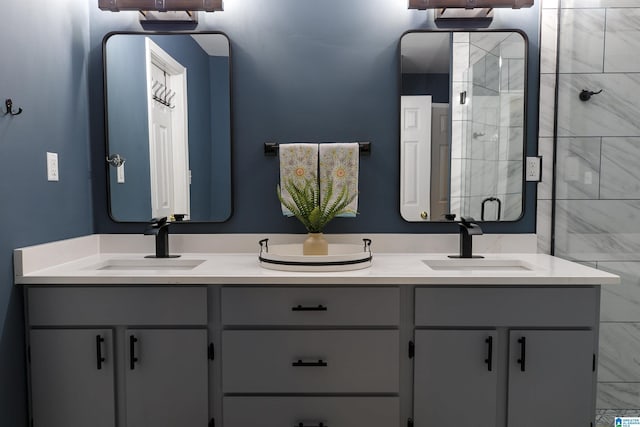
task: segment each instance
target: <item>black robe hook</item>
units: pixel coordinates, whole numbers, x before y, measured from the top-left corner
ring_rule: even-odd
[[[17,112],[13,112],[13,104],[11,99],[6,99],[5,102],[6,111],[5,111],[4,115],[10,115],[14,116],[18,115],[22,113],[22,108],[19,108]]]
[[[579,96],[579,99],[584,102],[590,100],[590,98],[594,95],[602,93],[603,90],[602,89],[596,92],[587,90],[582,90]]]

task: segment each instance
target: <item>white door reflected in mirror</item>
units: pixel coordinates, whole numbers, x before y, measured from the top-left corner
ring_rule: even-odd
[[[401,96],[401,168],[402,172],[401,179],[401,214],[407,221],[419,221],[430,217],[431,207],[430,198],[431,180],[429,170],[423,166],[431,164],[431,130],[432,98],[429,94],[424,96]]]
[[[183,214],[185,220],[190,220],[188,148],[187,115],[187,69],[170,55],[147,37],[145,40],[147,83],[148,92],[147,97],[149,124],[149,147],[152,218],[170,217],[176,214]]]

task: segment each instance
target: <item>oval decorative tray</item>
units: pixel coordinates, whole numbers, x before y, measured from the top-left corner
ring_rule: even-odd
[[[363,244],[329,244],[328,255],[302,255],[302,244],[268,245],[268,239],[259,240],[260,248],[260,253],[258,258],[262,267],[269,269],[287,271],[328,272],[348,271],[362,269],[369,267],[372,261],[371,244],[371,239],[363,239]]]

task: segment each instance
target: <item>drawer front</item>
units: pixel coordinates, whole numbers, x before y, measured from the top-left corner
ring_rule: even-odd
[[[41,287],[28,289],[28,317],[30,326],[121,325],[207,325],[207,287],[120,287],[116,288],[102,287]]]
[[[399,332],[393,330],[361,331],[239,331],[223,331],[222,353],[223,379],[223,392],[228,393],[398,393],[399,384]]]
[[[324,288],[242,287],[222,287],[222,320],[224,325],[316,325],[329,326],[333,325],[352,326],[391,326],[399,324],[399,289],[391,287],[375,288]]]
[[[321,424],[330,427],[400,427],[399,401],[397,397],[225,397],[223,404],[223,426],[228,427],[246,427],[250,426],[271,427],[298,427],[301,422],[304,427],[317,427]]]
[[[550,288],[416,288],[415,326],[471,326],[475,327],[488,326],[577,327],[595,327],[599,314],[599,287]]]

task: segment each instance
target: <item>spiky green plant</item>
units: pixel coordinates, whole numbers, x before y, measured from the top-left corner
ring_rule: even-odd
[[[329,181],[322,202],[320,201],[319,186],[316,180],[309,179],[304,181],[304,185],[300,185],[289,179],[284,183],[284,187],[291,197],[293,203],[289,200],[285,200],[282,195],[280,185],[277,186],[277,194],[280,201],[305,227],[308,232],[315,233],[322,232],[327,223],[337,215],[348,212],[354,212],[346,207],[353,201],[357,194],[349,195],[347,186],[343,186],[341,191],[333,202],[329,203],[333,195],[334,190],[333,181]]]

